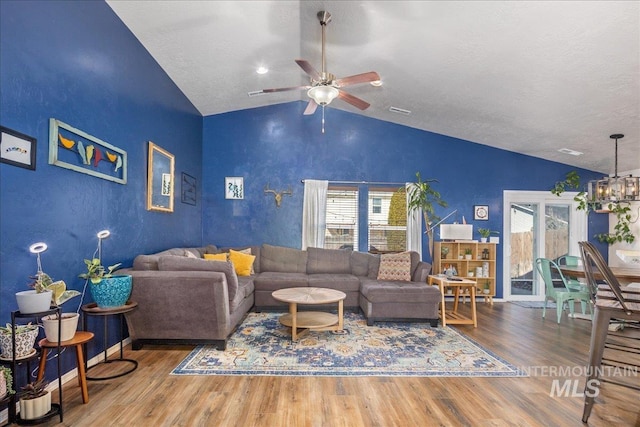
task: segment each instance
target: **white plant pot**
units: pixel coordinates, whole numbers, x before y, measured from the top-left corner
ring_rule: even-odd
[[[16,359],[25,357],[35,352],[34,347],[35,342],[38,335],[38,325],[33,325],[31,330],[17,334],[16,335]],[[0,346],[1,352],[0,357],[9,360],[13,358],[12,334],[0,333]]]
[[[481,239],[480,237],[480,241],[481,243],[485,243],[487,242],[487,238],[486,237],[482,237]]]
[[[61,336],[60,341],[67,341],[73,338],[77,329],[79,318],[79,313],[61,313]],[[51,342],[58,342],[58,320],[55,315],[50,315],[42,317],[42,322],[44,327],[46,339]]]
[[[470,255],[465,255],[465,259],[467,260],[471,260],[472,259],[472,255],[468,254]]]
[[[39,293],[34,290],[30,290],[26,291],[23,291],[16,293],[16,298],[19,310],[22,314],[28,314],[44,312],[50,310],[52,295],[52,291],[47,291]]]
[[[47,414],[51,409],[51,393],[47,392],[45,395],[34,399],[20,399],[20,418],[23,420],[31,420],[39,418]]]
[[[7,394],[7,384],[6,379],[3,373],[0,370],[0,400],[4,398]]]
[[[483,289],[483,294],[488,294],[490,293],[490,289]]]

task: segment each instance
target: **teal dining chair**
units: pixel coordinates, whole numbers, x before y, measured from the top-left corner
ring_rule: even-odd
[[[580,257],[576,256],[569,255],[565,255],[560,257],[555,262],[560,266],[575,267],[579,266]],[[569,276],[565,276],[567,287],[570,289],[578,291],[587,291],[588,289],[587,285],[581,282],[575,277]]]
[[[590,306],[591,297],[589,291],[585,290],[574,290],[567,286],[567,281],[556,263],[550,259],[542,258],[537,258],[536,263],[537,269],[545,284],[545,298],[543,310],[543,319],[546,315],[546,310],[548,301],[552,301],[556,303],[557,317],[557,322],[560,323],[561,318],[565,303],[569,306],[570,313],[574,314],[574,301],[580,301],[583,315],[588,305],[590,315],[591,313],[591,304]],[[560,280],[554,283],[553,276],[557,274]],[[556,288],[555,283],[560,283]]]

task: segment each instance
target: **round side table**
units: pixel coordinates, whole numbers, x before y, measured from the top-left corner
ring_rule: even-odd
[[[87,321],[89,316],[102,316],[104,328],[103,344],[104,348],[104,360],[96,364],[86,368],[87,373],[91,369],[101,364],[117,363],[122,362],[132,365],[123,372],[114,375],[103,377],[94,377],[87,375],[85,379],[96,381],[107,380],[117,378],[128,374],[137,369],[138,363],[136,360],[128,359],[123,357],[124,321],[124,314],[134,310],[138,306],[137,302],[128,301],[124,306],[109,308],[99,308],[96,303],[92,303],[84,305],[80,308],[83,312],[83,328],[87,331]],[[107,356],[108,336],[108,326],[107,317],[113,315],[119,315],[120,319],[120,358],[108,360]]]

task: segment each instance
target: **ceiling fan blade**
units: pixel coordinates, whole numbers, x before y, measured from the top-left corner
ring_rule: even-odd
[[[305,60],[298,59],[294,61],[314,80],[317,81],[321,81],[322,79],[319,73],[315,69],[309,62]]]
[[[338,96],[338,98],[352,105],[361,110],[366,110],[370,105],[370,104],[363,100],[352,95],[341,90],[340,89]]]
[[[296,90],[307,90],[311,88],[311,86],[297,86],[295,87],[286,87],[280,88],[264,89],[263,88],[262,93],[269,93],[280,92]]]
[[[308,103],[303,114],[304,115],[313,115],[315,112],[317,108],[317,104],[312,98]]]
[[[362,83],[366,83],[375,81],[380,80],[380,76],[376,72],[372,71],[342,78],[336,80],[335,83],[339,87],[343,87],[356,84]]]

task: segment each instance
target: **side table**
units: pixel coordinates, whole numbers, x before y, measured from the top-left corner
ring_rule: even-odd
[[[132,366],[122,372],[114,375],[103,377],[94,377],[87,375],[87,380],[99,381],[113,379],[129,374],[137,369],[138,362],[135,360],[124,358],[123,353],[124,327],[124,314],[134,310],[138,306],[137,302],[128,301],[124,306],[109,308],[99,308],[96,303],[92,303],[84,305],[80,308],[83,312],[83,328],[87,331],[87,321],[89,316],[102,316],[103,320],[104,334],[103,338],[104,354],[104,360],[96,364],[86,368],[87,373],[91,369],[101,364],[123,362],[128,363]],[[107,356],[108,338],[108,326],[107,317],[113,315],[119,315],[120,319],[120,358],[108,360]]]
[[[476,282],[472,280],[459,278],[448,278],[444,276],[428,275],[428,285],[437,285],[441,293],[441,311],[442,327],[446,326],[447,323],[452,324],[470,324],[477,328],[476,299]],[[471,301],[471,319],[457,312],[460,295],[465,289],[469,289]],[[454,287],[454,301],[453,310],[447,311],[445,308],[445,288]]]

